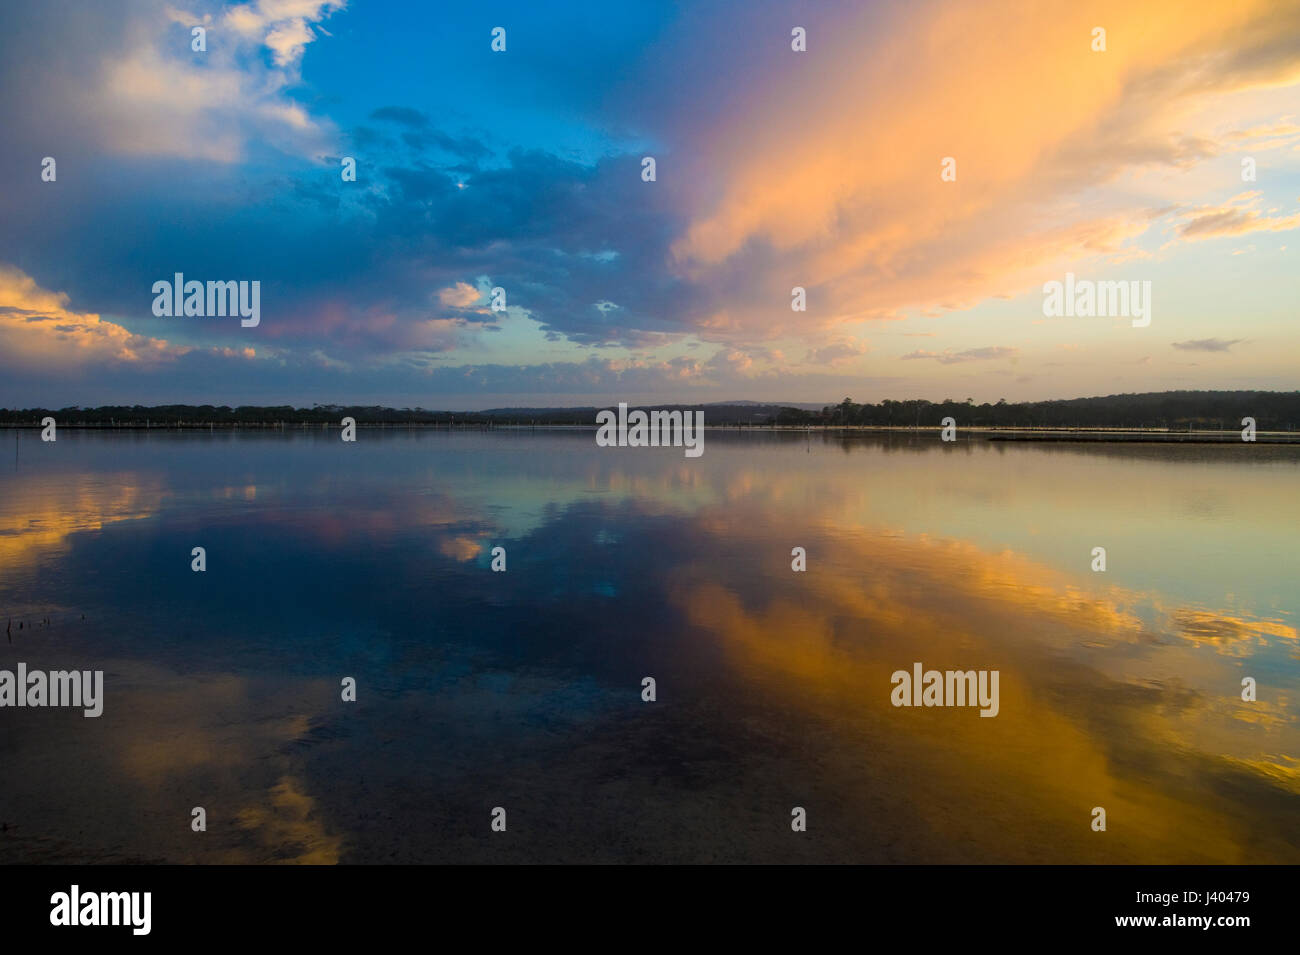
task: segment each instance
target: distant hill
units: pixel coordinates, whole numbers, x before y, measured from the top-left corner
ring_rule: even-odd
[[[1300,392],[1228,391],[1173,391],[1013,403],[985,403],[913,400],[860,404],[848,399],[825,406],[744,401],[683,405],[641,405],[632,407],[704,411],[707,425],[871,427],[937,426],[943,417],[953,417],[960,427],[1089,427],[1104,428],[1237,429],[1243,417],[1254,417],[1258,430],[1293,431],[1300,427]],[[134,427],[155,426],[260,426],[316,424],[337,424],[343,416],[354,417],[359,424],[408,424],[450,426],[551,425],[594,425],[598,409],[615,405],[558,408],[496,408],[474,413],[374,406],[315,405],[309,409],[286,406],[107,406],[95,408],[30,409],[0,409],[0,425],[36,427],[43,417],[51,416],[61,425]]]
[[[861,426],[893,426],[937,423],[944,417],[952,416],[960,426],[993,427],[1045,427],[1146,428],[1238,430],[1244,417],[1253,417],[1259,430],[1291,431],[1300,427],[1300,392],[1226,391],[1172,391],[1014,403],[1004,402],[977,404],[972,402],[884,401],[877,404],[857,404],[848,399],[817,412],[791,412],[781,415],[780,422]]]
[[[744,400],[726,401],[708,403],[701,407],[705,408],[729,406],[734,407],[773,407],[772,403]],[[794,408],[802,410],[819,410],[826,406],[821,403],[780,403],[777,407],[788,408]]]

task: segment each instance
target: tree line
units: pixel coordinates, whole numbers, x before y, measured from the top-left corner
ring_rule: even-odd
[[[1259,430],[1293,431],[1300,425],[1300,392],[1226,391],[1175,391],[1030,402],[975,403],[973,399],[933,402],[925,400],[893,401],[858,404],[849,398],[816,411],[784,409],[776,420],[779,424],[800,425],[883,427],[936,426],[944,417],[952,417],[960,426],[993,427],[1168,429],[1175,430],[1241,429],[1242,418],[1253,417]]]
[[[1300,423],[1300,392],[1228,391],[1177,391],[1029,402],[998,402],[904,400],[858,403],[847,397],[839,403],[814,410],[777,404],[639,405],[642,409],[704,410],[706,425],[814,427],[934,427],[950,416],[962,427],[1115,428],[1191,430],[1231,430],[1240,428],[1243,417],[1253,417],[1259,430],[1294,431]],[[59,425],[113,427],[202,427],[304,425],[337,425],[343,417],[352,417],[360,424],[484,427],[504,425],[594,425],[599,406],[576,408],[503,408],[474,412],[457,412],[410,408],[318,404],[311,407],[178,405],[0,409],[0,426],[39,426],[42,417],[53,417]]]

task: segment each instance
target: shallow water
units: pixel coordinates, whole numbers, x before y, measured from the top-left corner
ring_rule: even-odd
[[[323,432],[197,434],[64,432],[50,445],[31,432],[0,431],[0,624],[13,620],[0,668],[104,669],[104,716],[63,709],[0,709],[0,862],[750,861],[975,862],[1300,862],[1300,648],[1296,626],[1300,447],[1030,446],[901,437],[708,432],[700,459],[676,449],[598,449],[590,432],[361,431],[355,445]],[[1001,701],[993,719],[969,707],[893,707],[891,674],[920,662],[928,669],[998,669]],[[191,572],[192,547],[206,548],[207,572]],[[790,570],[794,546],[807,549],[807,572]],[[194,806],[206,808],[207,832],[190,831]],[[340,700],[342,678],[356,678],[357,702]],[[1241,700],[1243,676],[1258,681],[1258,701]],[[808,831],[790,830],[794,806],[807,810]],[[496,806],[507,809],[507,832],[488,828]],[[506,573],[489,569],[495,546],[506,548]],[[1090,570],[1096,546],[1107,548],[1107,571]],[[657,680],[657,701],[640,699],[645,676]],[[1107,831],[1092,831],[1093,807],[1106,809]]]

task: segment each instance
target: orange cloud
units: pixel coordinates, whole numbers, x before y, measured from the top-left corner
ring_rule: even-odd
[[[1300,54],[1276,37],[1300,35],[1300,5],[1250,1],[1230,5],[1172,0],[1088,4],[1087,9],[997,1],[983,4],[936,3],[885,14],[873,4],[802,55],[783,50],[741,105],[703,134],[701,181],[724,183],[672,246],[676,271],[716,295],[698,322],[716,338],[758,330],[773,334],[859,320],[897,317],[904,308],[965,308],[990,296],[1032,289],[1045,273],[1085,258],[1133,253],[1129,244],[1148,229],[1152,216],[1129,195],[1084,202],[1082,194],[1146,165],[1186,168],[1220,151],[1209,113],[1230,92],[1300,82]],[[792,315],[788,297],[794,284],[808,288],[809,312]],[[1108,31],[1106,52],[1091,51],[1091,31],[1100,24]],[[940,180],[943,158],[956,159],[956,181]],[[1235,228],[1264,227],[1254,218]]]
[[[441,289],[438,293],[438,298],[441,304],[448,307],[463,308],[468,308],[478,301],[480,294],[474,286],[464,282],[457,282],[452,286]]]
[[[173,361],[192,352],[203,352],[230,359],[255,360],[257,351],[251,347],[233,348],[225,346],[201,348],[134,333],[122,325],[103,319],[96,313],[78,312],[70,308],[68,294],[44,289],[32,278],[16,268],[0,264],[0,353],[10,366],[31,369],[79,368],[91,364],[118,364],[150,366]]]
[[[1282,217],[1271,217],[1246,208],[1229,206],[1199,210],[1180,228],[1180,234],[1184,239],[1197,240],[1239,235],[1261,231],[1284,231],[1300,227],[1300,213]]]
[[[178,346],[161,339],[134,334],[122,326],[102,319],[96,314],[75,312],[68,308],[68,295],[42,289],[31,277],[14,268],[0,265],[0,352],[6,355],[11,363],[26,365],[57,366],[95,361],[152,362],[174,358],[191,350],[188,346]]]

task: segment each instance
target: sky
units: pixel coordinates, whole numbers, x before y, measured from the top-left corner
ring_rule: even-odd
[[[1035,400],[1167,389],[1300,389],[1300,0],[1036,3],[1025,0],[511,2],[268,0],[229,4],[107,0],[0,3],[0,407],[120,404],[373,404],[441,409],[721,401]],[[155,315],[155,282],[258,281],[261,321],[247,328],[235,316]],[[1124,315],[1045,315],[1046,283],[1132,282],[1151,291],[1148,325]]]

